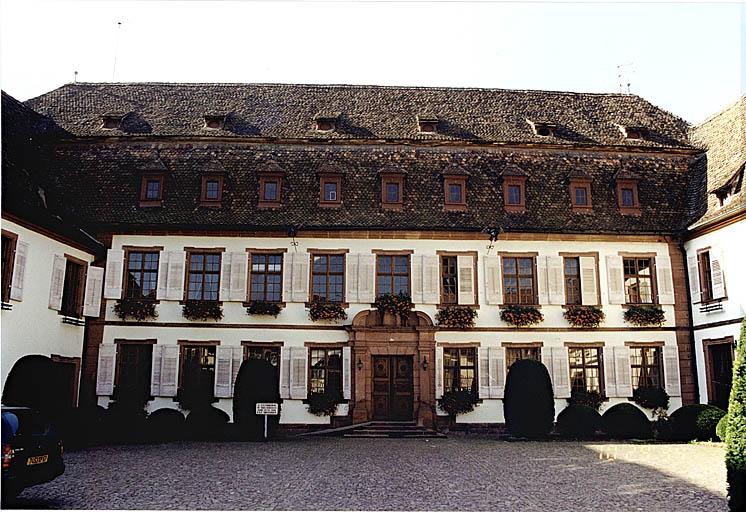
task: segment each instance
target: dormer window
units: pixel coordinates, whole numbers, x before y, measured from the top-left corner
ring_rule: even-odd
[[[206,175],[202,177],[201,196],[201,205],[204,206],[219,207],[222,199],[223,185],[223,178],[222,174],[215,174],[213,175]]]
[[[639,201],[637,181],[632,179],[619,179],[616,183],[616,188],[618,205],[620,212],[624,215],[634,215],[638,216],[641,214],[641,210]]]
[[[635,126],[629,126],[617,125],[622,134],[626,139],[631,140],[640,140],[644,139],[646,131],[645,127]]]
[[[340,117],[341,113],[337,112],[318,112],[314,118],[316,131],[323,132],[331,132],[336,130],[339,117]]]
[[[215,130],[222,129],[224,125],[226,115],[216,114],[206,114],[204,117],[205,124],[204,127],[208,129]]]
[[[727,182],[712,192],[718,198],[718,206],[722,207],[730,203],[734,196],[741,191],[744,171],[744,166],[739,171],[734,174]]]
[[[146,207],[161,206],[163,198],[163,189],[165,176],[161,173],[155,173],[151,174],[144,174],[141,179],[140,207]]]
[[[533,121],[527,118],[527,121],[532,130],[534,134],[543,137],[549,137],[554,135],[557,127],[557,125],[553,123],[538,121]]]
[[[119,115],[103,115],[102,118],[102,128],[107,130],[114,129],[119,129],[123,118],[123,116]]]
[[[466,197],[467,189],[466,185],[467,181],[467,176],[463,175],[446,175],[444,178],[444,190],[445,198],[444,203],[446,211],[465,211],[467,208]]]
[[[388,172],[381,174],[381,204],[384,209],[393,209],[400,210],[403,206],[404,182],[404,175],[401,173]]]
[[[503,178],[503,193],[505,210],[508,212],[517,213],[525,211],[525,192],[526,176],[508,175]]]
[[[271,162],[258,172],[259,176],[259,198],[258,207],[279,207],[282,203],[282,187],[284,174],[284,170],[275,163]]]
[[[570,180],[570,195],[572,210],[578,212],[588,212],[592,209],[591,188],[591,180],[583,178],[575,178]]]
[[[421,114],[417,116],[418,124],[418,128],[419,132],[424,133],[437,133],[438,121],[437,117],[431,114]]]

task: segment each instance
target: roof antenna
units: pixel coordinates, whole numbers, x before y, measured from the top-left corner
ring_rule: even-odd
[[[77,84],[78,71],[76,69],[74,72],[74,84]]]
[[[626,63],[617,65],[617,74],[618,81],[619,93],[624,94],[631,94],[631,82],[628,75],[634,74],[634,62],[628,62]],[[625,68],[629,68],[631,71],[625,71]],[[626,84],[626,91],[624,90]]]
[[[117,21],[117,27],[115,37],[114,57],[112,75],[112,82],[116,81],[115,80],[115,76],[116,70],[117,58],[119,43],[120,31],[122,23]]]

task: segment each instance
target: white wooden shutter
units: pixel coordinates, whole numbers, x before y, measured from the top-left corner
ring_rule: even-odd
[[[179,351],[180,347],[175,345],[166,345],[162,347],[161,372],[161,377],[160,392],[161,396],[168,397],[176,396],[178,385]]]
[[[560,305],[565,304],[563,258],[560,256],[547,256],[547,272],[548,294],[548,300],[549,304],[555,304]]]
[[[121,299],[122,293],[124,265],[124,250],[109,249],[107,252],[106,269],[104,292],[104,298],[109,299]]]
[[[458,303],[462,305],[474,305],[476,301],[476,297],[474,284],[474,256],[466,255],[459,255],[457,258],[458,280]]]
[[[66,267],[66,257],[55,254],[54,258],[51,279],[49,302],[48,307],[53,310],[60,311],[61,307]]]
[[[359,263],[359,254],[347,254],[346,259],[346,293],[345,298],[348,303],[358,303],[359,301],[358,287]]]
[[[184,278],[186,253],[182,251],[168,251],[168,257],[166,291],[166,300],[182,300],[184,293]]]
[[[161,371],[162,363],[162,346],[157,344],[152,346],[151,382],[151,395],[155,397],[160,396]]]
[[[360,303],[373,303],[375,300],[375,254],[359,254],[358,261],[358,299]]]
[[[630,351],[628,347],[624,346],[612,347],[611,353],[612,352],[614,359],[614,363],[616,386],[616,397],[632,397],[631,367],[630,358]]]
[[[234,396],[236,382],[239,371],[244,359],[244,350],[243,346],[234,346],[233,349],[232,374],[231,375],[231,396]]]
[[[308,360],[307,355],[308,352],[306,347],[291,347],[291,368],[290,383],[290,398],[295,399],[307,399]]]
[[[230,301],[231,270],[232,266],[232,259],[230,253],[223,253],[221,256],[220,281],[219,294],[219,300],[224,301]]]
[[[710,251],[710,260],[712,289],[712,298],[717,299],[724,298],[726,295],[723,267],[723,253],[719,250],[715,249]]]
[[[351,351],[351,347],[342,347],[342,369],[343,399],[351,399],[351,378],[352,370]]]
[[[214,389],[214,396],[218,398],[227,398],[231,396],[231,383],[232,371],[233,351],[231,347],[216,346],[215,366]]]
[[[604,350],[603,358],[604,370],[604,381],[605,397],[615,397],[619,396],[617,391],[616,380],[615,360],[614,347],[609,347]]]
[[[671,396],[681,396],[681,389],[680,385],[678,347],[672,347],[664,346],[663,349],[664,369],[665,375],[665,384],[666,392]]]
[[[419,304],[423,303],[423,262],[422,264],[423,255],[412,254],[410,258],[411,264],[411,273],[412,277],[411,282],[411,299],[414,304]]]
[[[236,252],[230,253],[231,261],[230,297],[230,301],[239,302],[244,302],[247,298],[247,281],[248,255],[245,251],[243,252]]]
[[[280,397],[284,399],[290,398],[290,357],[291,349],[283,346],[280,349]]]
[[[500,275],[500,257],[496,256],[486,255],[484,258],[485,281],[486,287],[486,300],[487,304],[502,304],[502,285]]]
[[[99,346],[97,373],[96,394],[99,396],[110,396],[113,394],[116,357],[116,345],[110,344],[105,345],[103,344]]]
[[[104,278],[104,268],[89,266],[87,270],[86,283],[84,295],[83,315],[89,317],[96,317],[100,316],[101,303],[102,299],[102,289]]]
[[[660,304],[669,304],[671,305],[675,303],[671,261],[669,256],[656,256],[655,261],[655,267],[657,284],[658,300]]]
[[[699,277],[699,265],[697,255],[687,256],[688,271],[690,291],[691,299],[693,303],[700,303],[701,299]]]
[[[156,298],[159,300],[163,300],[167,299],[168,268],[169,252],[165,251],[159,251],[159,260],[157,282]]]
[[[423,275],[423,295],[422,302],[425,304],[439,304],[440,300],[439,257],[436,255],[425,255],[422,257]]]
[[[579,263],[580,269],[581,299],[583,305],[598,305],[597,273],[596,262],[596,258],[592,257],[579,257]]]
[[[624,280],[622,257],[614,255],[608,255],[606,258],[608,284],[609,302],[611,304],[625,304]]]
[[[22,301],[26,267],[29,249],[29,243],[22,241],[17,241],[15,251],[9,298],[16,301]]]
[[[444,360],[443,351],[443,347],[437,346],[435,348],[435,398],[438,399],[443,396],[444,388],[444,370],[443,366]]]
[[[479,365],[478,369],[479,375],[479,398],[484,399],[490,397],[490,373],[489,356],[490,348],[486,347],[477,347]]]
[[[288,254],[287,263],[285,267],[285,281],[284,285],[285,295],[284,300],[292,302],[306,302],[309,296],[308,289],[309,255],[306,253],[299,253],[293,252]]]
[[[490,371],[489,392],[489,396],[492,398],[503,398],[506,380],[505,357],[505,349],[502,347],[489,347],[489,367]]]
[[[537,256],[536,259],[537,284],[539,304],[549,304],[549,295],[547,279],[547,261],[545,256]]]
[[[550,347],[552,370],[551,375],[555,398],[570,398],[569,368],[568,353],[566,347]]]

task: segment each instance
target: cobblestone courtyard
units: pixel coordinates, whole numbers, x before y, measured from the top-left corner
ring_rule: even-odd
[[[354,509],[453,510],[649,510],[726,510],[723,447],[715,445],[644,445],[564,442],[544,443],[501,442],[483,439],[391,440],[321,438],[268,443],[193,443],[94,448],[66,454],[67,473],[50,483],[25,490],[15,505],[24,508],[125,509],[277,509],[337,510]]]

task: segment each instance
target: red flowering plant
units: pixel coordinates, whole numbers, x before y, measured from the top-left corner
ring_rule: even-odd
[[[218,321],[223,318],[223,311],[222,306],[218,301],[200,300],[187,300],[183,306],[182,313],[184,317],[190,320],[213,320]]]
[[[156,318],[158,315],[155,302],[152,300],[143,299],[125,298],[116,302],[114,306],[114,311],[117,316],[123,320],[130,318],[141,321],[151,318]]]
[[[343,320],[347,319],[347,314],[341,304],[327,301],[326,299],[315,295],[309,305],[309,318],[313,321],[325,320],[334,321]]]
[[[524,327],[534,325],[542,322],[544,318],[542,314],[537,307],[533,306],[517,305],[510,305],[503,308],[500,312],[500,316],[501,320],[509,324],[519,327]]]
[[[440,308],[437,312],[435,317],[438,324],[443,327],[468,328],[474,327],[475,321],[478,315],[477,311],[473,307],[467,306],[458,306],[452,305]]]
[[[574,327],[589,328],[598,328],[600,324],[605,319],[605,315],[601,308],[596,306],[588,306],[574,305],[568,307],[563,314],[564,318]]]
[[[625,311],[624,316],[625,321],[636,326],[647,326],[656,325],[660,326],[665,320],[665,315],[663,310],[656,306],[644,306],[632,305]]]
[[[409,295],[400,291],[398,294],[386,293],[379,295],[376,299],[375,306],[381,315],[382,315],[386,312],[399,317],[403,320],[407,319],[414,306]]]

